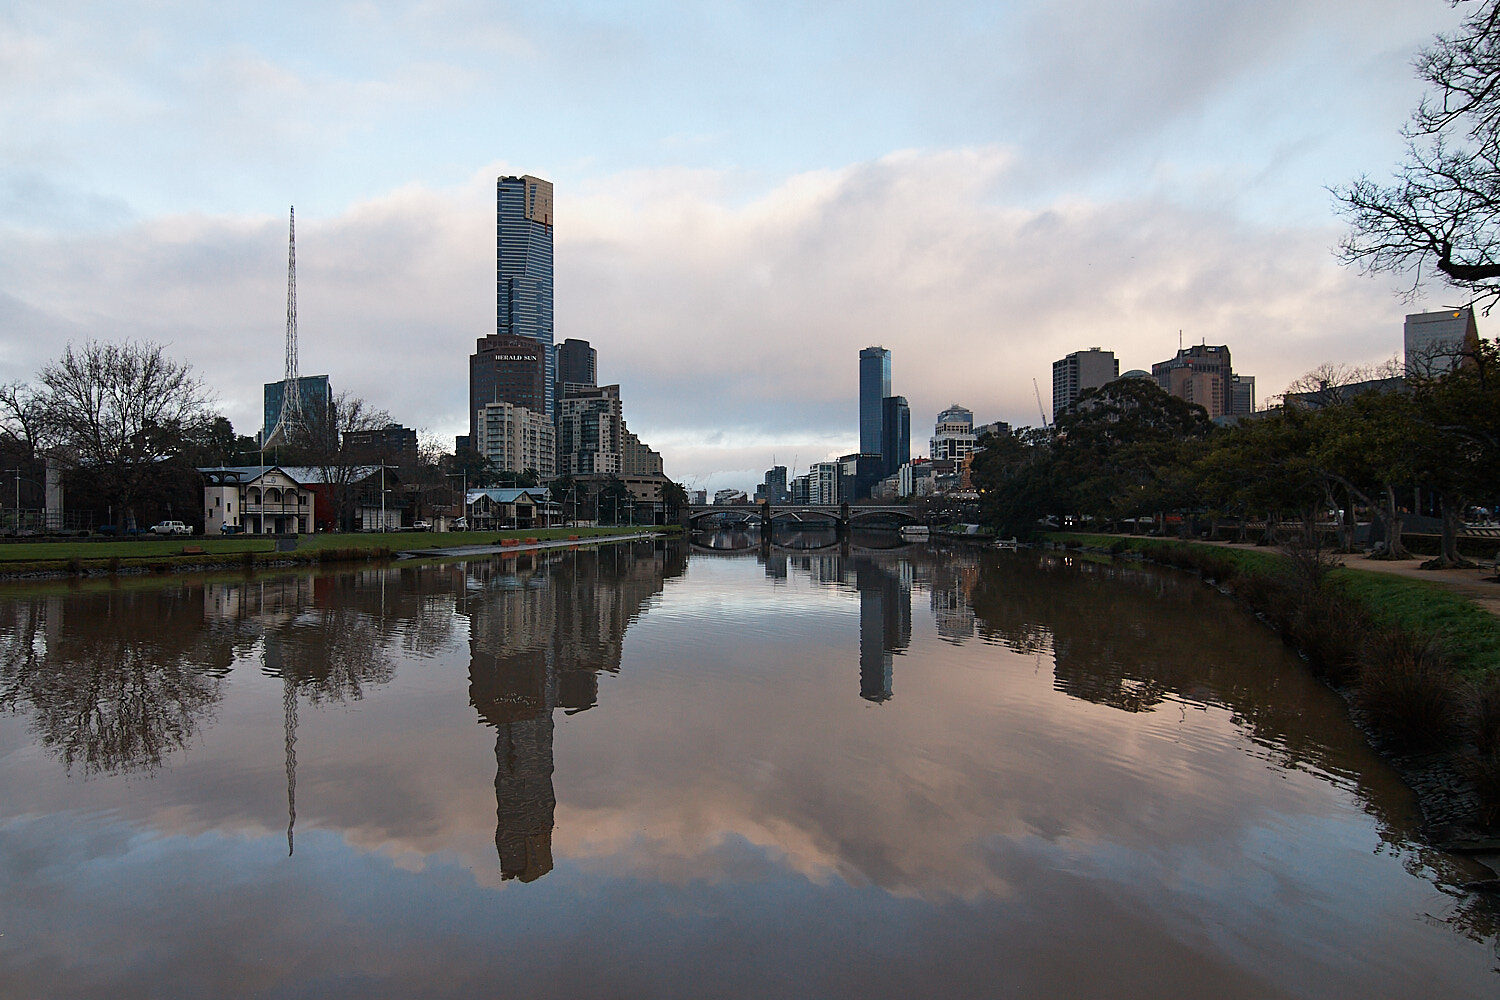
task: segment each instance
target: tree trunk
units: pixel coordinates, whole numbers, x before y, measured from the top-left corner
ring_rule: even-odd
[[[1437,557],[1422,564],[1423,569],[1468,568],[1475,568],[1475,564],[1459,554],[1457,538],[1462,525],[1463,498],[1447,493],[1441,493],[1439,497],[1441,520],[1441,531],[1440,552]]]
[[[1384,489],[1386,505],[1385,517],[1387,530],[1386,551],[1376,557],[1381,559],[1397,560],[1410,558],[1410,553],[1405,549],[1402,539],[1403,518],[1399,509],[1394,486],[1387,484]]]

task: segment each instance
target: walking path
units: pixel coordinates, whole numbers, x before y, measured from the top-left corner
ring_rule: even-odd
[[[562,539],[514,544],[502,546],[497,544],[461,546],[414,550],[409,550],[396,554],[403,557],[417,557],[440,556],[455,557],[484,556],[503,553],[508,554],[554,548],[563,548],[639,539],[653,539],[661,536],[655,533],[636,532],[617,535],[586,536],[575,539]]]
[[[1415,557],[1404,560],[1383,560],[1357,554],[1340,554],[1335,557],[1339,563],[1348,568],[1382,573],[1435,583],[1470,600],[1491,613],[1500,616],[1500,582],[1492,561],[1479,569],[1454,569],[1424,570],[1420,566],[1428,557]],[[1236,548],[1247,547],[1226,542],[1216,541],[1207,544]]]

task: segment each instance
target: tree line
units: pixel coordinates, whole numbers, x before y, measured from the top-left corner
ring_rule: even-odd
[[[1215,425],[1202,407],[1169,395],[1149,379],[1124,378],[1087,392],[1050,427],[984,438],[970,470],[986,518],[1005,534],[1028,534],[1044,524],[1081,523],[1132,530],[1145,520],[1154,526],[1234,521],[1243,533],[1251,522],[1262,524],[1265,537],[1275,537],[1279,525],[1293,525],[1310,536],[1321,522],[1335,530],[1344,548],[1352,546],[1355,512],[1363,512],[1378,525],[1386,556],[1404,559],[1403,526],[1420,499],[1443,520],[1438,565],[1462,565],[1456,541],[1466,508],[1500,502],[1500,346],[1483,339],[1463,352],[1454,370],[1363,383],[1358,393],[1351,382],[1331,382],[1327,368],[1299,381],[1315,390],[1288,394],[1286,405],[1227,426]]]
[[[371,459],[352,450],[347,432],[378,429],[390,422],[388,414],[347,393],[330,399],[326,412],[310,413],[285,442],[267,454],[256,437],[237,434],[191,366],[170,357],[162,345],[151,342],[89,343],[67,346],[60,358],[43,366],[32,381],[16,381],[0,386],[0,457],[18,484],[27,483],[25,506],[40,507],[45,463],[61,466],[67,510],[92,514],[95,523],[127,527],[170,516],[189,522],[196,520],[203,501],[199,467],[270,463],[314,468],[327,485],[340,524],[349,520],[357,499],[359,469]],[[423,450],[416,469],[404,470],[408,485],[423,494],[446,486],[439,453],[430,446]]]

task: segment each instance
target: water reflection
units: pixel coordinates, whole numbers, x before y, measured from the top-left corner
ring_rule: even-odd
[[[599,674],[618,672],[626,631],[668,580],[683,573],[684,554],[680,545],[607,549],[523,557],[493,573],[494,564],[482,564],[457,614],[469,620],[469,697],[482,723],[496,728],[496,846],[503,878],[531,882],[553,870],[551,844],[556,803],[552,779],[554,768],[554,709],[576,714],[597,705]]]
[[[373,991],[462,995],[501,976],[535,995],[702,992],[679,971],[700,966],[724,995],[967,995],[980,982],[1000,992],[1147,995],[1151,986],[1232,982],[1225,995],[1310,995],[1398,976],[1473,985],[1474,955],[1442,941],[1495,942],[1495,907],[1460,887],[1477,873],[1462,861],[1416,845],[1412,799],[1351,728],[1337,698],[1310,679],[1277,639],[1187,576],[1057,557],[893,545],[881,537],[793,532],[784,545],[651,543],[424,566],[76,591],[0,603],[0,913],[19,913],[0,942],[0,982],[67,926],[103,940],[88,914],[115,929],[122,954],[137,948],[131,915],[147,911],[154,938],[201,941],[216,962],[234,935],[266,936],[287,917],[283,890],[312,912],[272,993],[310,993],[337,976],[366,975]],[[354,932],[338,929],[377,898],[432,913],[428,934],[374,917]],[[58,983],[35,994],[78,994],[79,960],[48,951]],[[35,816],[54,816],[72,853],[50,863]],[[232,892],[241,923],[221,934],[201,919]],[[611,942],[594,963],[570,963],[565,954],[577,939]],[[748,956],[776,955],[797,986],[765,978],[763,959],[736,960],[732,941]],[[281,782],[285,783],[288,850],[300,811],[295,862],[279,856]],[[184,852],[200,857],[192,885],[166,889]],[[359,937],[393,944],[353,972]],[[92,817],[112,809],[129,829],[115,835]],[[161,959],[168,984],[193,972]],[[266,901],[257,908],[245,883],[264,883]],[[496,934],[513,943],[502,955],[485,946]],[[151,782],[108,780],[122,772],[151,774]],[[1279,956],[1272,969],[1245,953]]]

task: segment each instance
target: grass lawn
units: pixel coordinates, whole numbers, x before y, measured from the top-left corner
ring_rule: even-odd
[[[1464,597],[1433,581],[1417,580],[1376,571],[1338,568],[1329,577],[1377,624],[1394,626],[1413,636],[1439,638],[1459,670],[1470,675],[1500,671],[1500,618]],[[1120,552],[1135,551],[1164,562],[1182,564],[1170,556],[1171,548],[1190,547],[1199,557],[1197,568],[1207,570],[1215,563],[1230,563],[1234,572],[1270,575],[1286,573],[1291,563],[1275,549],[1206,545],[1172,539],[1048,532],[1047,539],[1062,544],[1075,544]]]

